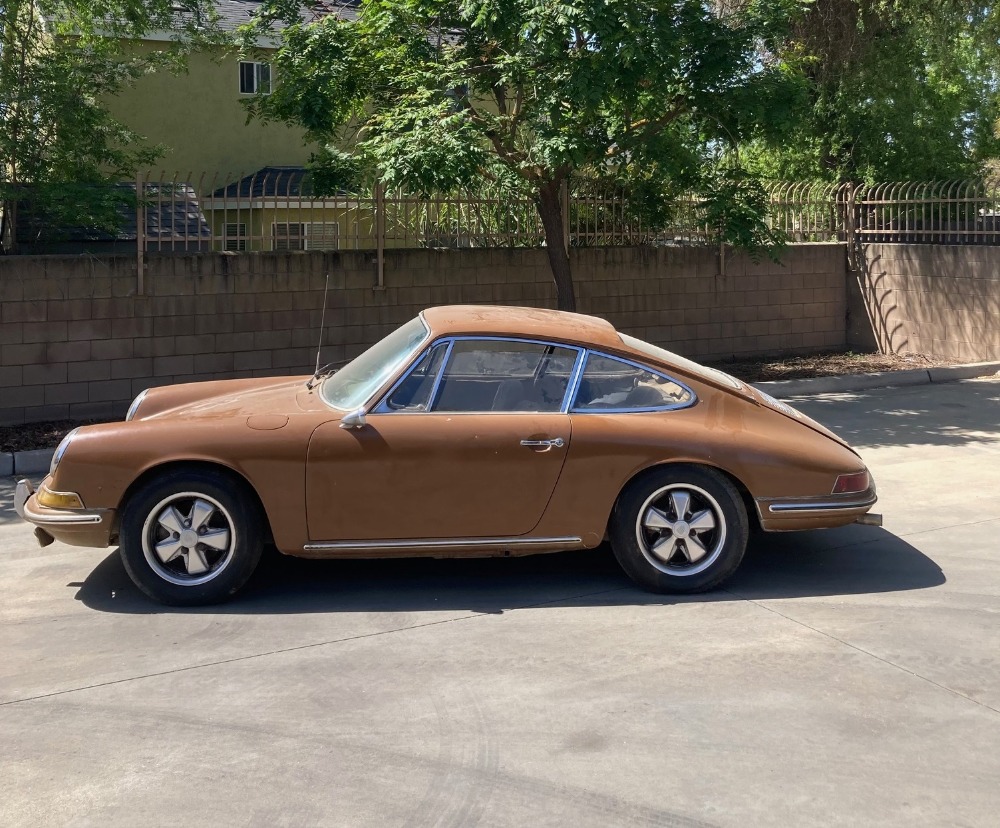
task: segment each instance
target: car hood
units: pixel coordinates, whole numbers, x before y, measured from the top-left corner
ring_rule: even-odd
[[[150,389],[141,402],[133,419],[144,420],[178,418],[228,418],[268,414],[285,415],[303,411],[299,399],[307,377],[280,377],[228,380],[191,383]]]

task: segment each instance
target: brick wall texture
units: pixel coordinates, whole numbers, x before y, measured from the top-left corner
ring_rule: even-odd
[[[867,246],[863,252],[863,269],[856,277],[862,300],[861,309],[867,308],[869,329],[874,332],[874,344],[883,352],[919,352],[959,362],[994,360],[1000,358],[1000,248],[987,246],[879,244]]]
[[[545,250],[494,249],[453,251],[387,250],[384,289],[375,290],[375,254],[361,251],[164,255],[147,258],[143,295],[137,295],[136,257],[41,256],[0,258],[0,424],[119,416],[139,390],[157,385],[219,378],[310,373],[315,359],[325,276],[331,274],[323,362],[347,360],[429,305],[483,303],[554,307],[554,292]],[[722,277],[715,251],[692,248],[600,248],[572,250],[571,255],[580,311],[605,317],[621,330],[695,358],[721,358],[784,351],[811,351],[845,346],[846,279],[844,247],[834,244],[789,246],[781,264],[751,262],[741,254],[729,257]]]

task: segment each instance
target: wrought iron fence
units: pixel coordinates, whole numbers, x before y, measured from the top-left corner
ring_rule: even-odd
[[[180,251],[205,249],[239,251],[298,249],[330,249],[536,247],[544,244],[544,230],[532,199],[497,186],[480,190],[421,197],[401,192],[386,192],[375,183],[364,192],[316,196],[309,175],[303,168],[275,168],[248,174],[147,174],[137,178],[136,189],[145,195],[140,206],[146,220],[137,217],[141,245],[144,250]],[[660,225],[652,226],[632,207],[625,187],[580,181],[563,192],[564,227],[570,247],[637,245],[704,244],[714,242],[715,230],[704,222],[701,198],[692,193],[672,200]],[[844,188],[825,184],[774,184],[769,187],[772,226],[784,231],[792,241],[825,241],[843,238]],[[187,221],[168,223],[163,217],[185,215]]]
[[[232,173],[144,173],[128,184],[135,206],[117,234],[74,227],[74,244],[85,244],[89,251],[134,249],[140,252],[311,250],[348,249],[435,248],[532,247],[544,244],[544,230],[532,199],[498,187],[424,197],[386,191],[376,183],[362,191],[317,195],[308,171],[300,167],[268,167],[247,175]],[[814,182],[773,183],[768,186],[769,224],[793,242],[842,241],[956,244],[1000,244],[1000,180],[974,180],[959,182],[893,183],[868,186]],[[632,205],[626,188],[579,180],[563,190],[564,230],[569,246],[717,244],[716,229],[707,225],[702,200],[695,194],[683,195],[666,204],[660,224],[652,227]]]
[[[1000,179],[971,179],[962,181],[913,182],[885,183],[855,188],[851,195],[854,217],[854,232],[859,242],[873,242],[940,244],[1000,244]]]

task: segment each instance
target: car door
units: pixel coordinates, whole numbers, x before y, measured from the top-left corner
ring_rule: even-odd
[[[345,430],[337,420],[323,424],[312,434],[307,461],[307,510],[311,541],[434,539],[517,537],[531,532],[542,517],[560,475],[572,437],[566,397],[580,350],[555,344],[500,338],[455,338],[433,344],[402,379],[367,414],[364,426]]]

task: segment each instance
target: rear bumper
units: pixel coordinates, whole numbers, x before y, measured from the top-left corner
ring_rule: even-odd
[[[867,514],[877,501],[874,484],[864,492],[845,495],[832,495],[813,497],[785,498],[758,498],[756,502],[762,528],[767,531],[787,531],[818,528],[829,528],[850,524]]]
[[[14,503],[15,511],[24,520],[36,526],[35,536],[43,547],[55,539],[71,545],[100,548],[109,546],[116,511],[111,509],[54,509],[38,505],[32,484],[26,478],[17,482]]]

